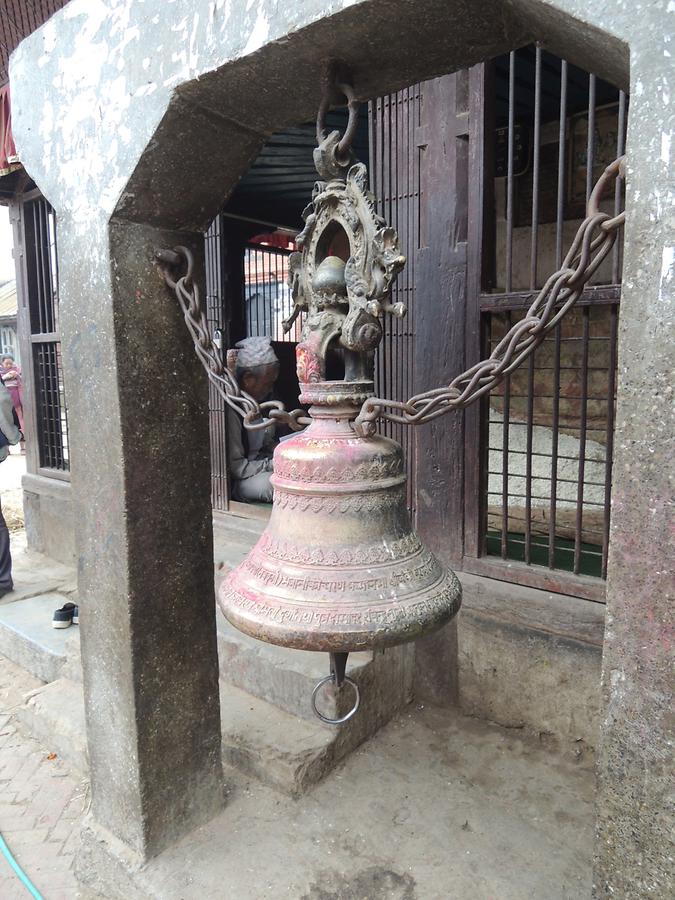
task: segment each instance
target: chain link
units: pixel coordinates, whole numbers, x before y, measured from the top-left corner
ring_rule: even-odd
[[[330,69],[318,111],[316,128],[317,146],[321,146],[328,136],[326,118],[331,105],[331,97],[336,94],[341,95],[347,100],[348,112],[348,121],[344,133],[338,141],[335,151],[339,161],[349,162],[353,142],[358,129],[358,116],[360,105],[353,87],[346,79],[340,80],[336,69]]]
[[[403,402],[374,397],[365,401],[354,423],[355,431],[362,436],[373,434],[379,418],[399,424],[414,425],[426,423],[452,410],[463,409],[492,390],[528,358],[579,299],[586,284],[610,252],[625,221],[625,212],[613,217],[599,210],[599,202],[606,187],[614,178],[624,177],[625,155],[610,164],[599,178],[588,201],[586,218],[580,226],[560,269],[549,277],[522,320],[518,321],[492,351],[491,355],[456,377],[446,386],[421,393]]]
[[[245,428],[252,431],[266,428],[273,424],[285,424],[294,431],[302,430],[310,421],[303,409],[298,409],[288,412],[280,401],[267,401],[259,404],[250,394],[242,390],[224,363],[221,351],[212,339],[208,321],[202,306],[199,288],[193,279],[194,259],[192,252],[186,247],[180,245],[172,250],[157,250],[155,257],[168,287],[174,292],[183,312],[187,327],[193,339],[195,350],[210,380],[227,405],[241,417]],[[185,274],[174,280],[171,272],[186,268]]]

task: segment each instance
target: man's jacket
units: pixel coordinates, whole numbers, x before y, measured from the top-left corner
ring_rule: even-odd
[[[0,382],[0,430],[10,444],[17,444],[21,439],[21,432],[14,422],[12,398],[6,386]],[[0,447],[0,462],[7,458],[9,451],[7,444]]]

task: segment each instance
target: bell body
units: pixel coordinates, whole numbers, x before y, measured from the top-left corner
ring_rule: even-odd
[[[274,499],[270,522],[252,551],[222,584],[218,601],[226,618],[240,630],[258,639],[293,648],[336,653],[390,646],[413,640],[447,622],[459,609],[462,591],[454,573],[444,570],[412,530],[407,509],[402,448],[397,443],[382,436],[358,437],[350,425],[373,383],[322,382],[303,386],[303,402],[312,402],[312,422],[305,431],[279,444],[274,453]]]

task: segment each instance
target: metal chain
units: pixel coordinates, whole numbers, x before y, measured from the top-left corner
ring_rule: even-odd
[[[621,156],[608,166],[598,180],[588,200],[586,217],[580,226],[560,269],[549,277],[522,320],[518,321],[497,345],[489,356],[452,380],[449,385],[421,393],[404,402],[375,398],[366,400],[354,423],[355,431],[362,436],[373,435],[378,418],[401,424],[414,425],[428,422],[452,410],[462,409],[489,392],[528,358],[579,299],[586,284],[610,252],[625,221],[625,212],[613,217],[599,210],[600,199],[609,181],[624,176],[625,156]]]
[[[223,361],[222,353],[212,339],[208,321],[202,306],[199,288],[193,279],[194,259],[192,252],[186,247],[179,246],[171,250],[157,250],[155,256],[166,283],[175,294],[183,312],[187,327],[193,339],[195,350],[210,380],[228,406],[241,416],[245,428],[252,431],[266,428],[273,424],[285,424],[294,431],[302,430],[310,421],[303,409],[298,409],[288,412],[280,401],[268,401],[260,403],[240,388],[235,378],[228,370]],[[186,268],[185,274],[174,280],[170,272]]]

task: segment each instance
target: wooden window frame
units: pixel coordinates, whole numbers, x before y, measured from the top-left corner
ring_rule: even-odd
[[[52,343],[60,347],[61,338],[59,329],[49,332],[34,332],[31,318],[29,265],[31,248],[27,244],[26,205],[35,201],[46,201],[39,189],[35,188],[18,194],[9,202],[10,220],[12,226],[17,290],[17,331],[22,360],[24,426],[26,441],[26,465],[27,473],[70,483],[70,468],[47,467],[41,464],[35,356],[35,350],[42,343]],[[67,422],[65,446],[68,446]]]

